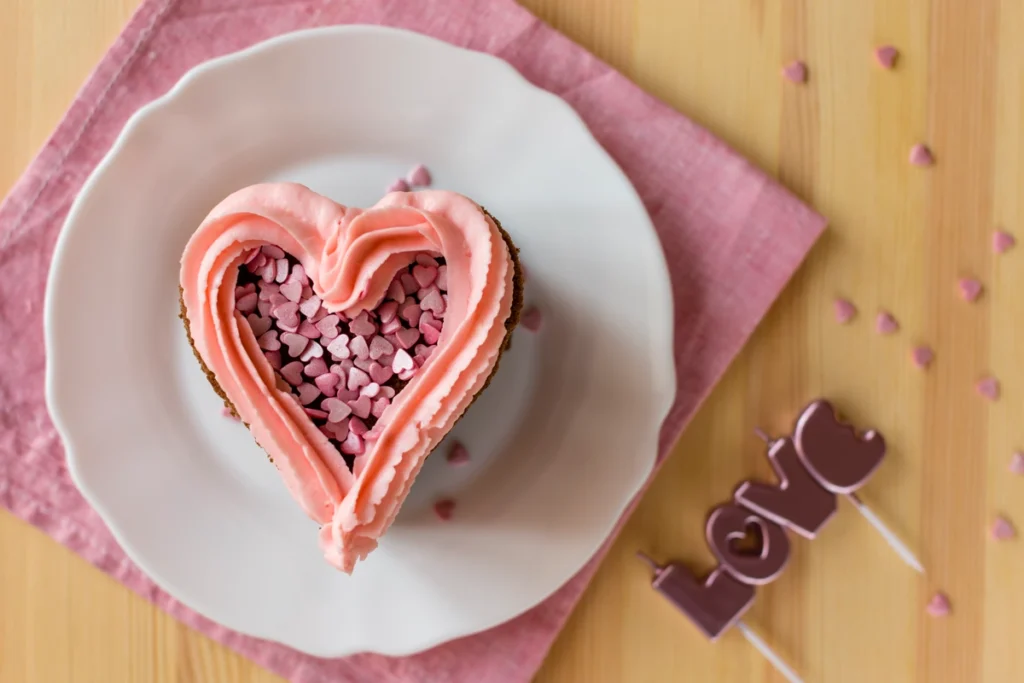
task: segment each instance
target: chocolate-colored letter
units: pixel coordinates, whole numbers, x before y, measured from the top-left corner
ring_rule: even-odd
[[[773,486],[753,481],[746,481],[737,488],[734,494],[735,501],[753,511],[808,538],[814,538],[818,531],[836,511],[836,501],[834,495],[820,486],[802,465],[792,441],[788,437],[773,441],[769,447],[768,457],[779,480],[779,485]]]
[[[818,400],[809,405],[803,412],[798,420],[794,436],[795,445],[801,462],[820,485],[837,494],[850,494],[865,484],[883,460],[886,450],[884,438],[873,430],[866,432],[861,439],[850,425],[839,422],[831,404],[823,400]]]
[[[713,508],[706,523],[706,537],[710,548],[723,567],[738,580],[753,585],[767,584],[777,578],[787,563],[790,552],[790,544],[785,530],[780,526],[750,511],[730,503]],[[746,552],[733,548],[732,542],[742,540],[749,533],[755,533],[759,536],[760,546],[756,551]],[[756,525],[756,532],[747,531]]]
[[[708,638],[714,641],[726,630],[738,621],[754,600],[755,590],[752,586],[739,582],[720,567],[716,568],[702,583],[684,565],[673,563],[660,569],[651,585],[673,602]]]

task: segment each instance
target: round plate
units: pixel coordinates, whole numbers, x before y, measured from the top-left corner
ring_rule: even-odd
[[[573,575],[594,554],[653,468],[659,429],[674,396],[671,292],[662,250],[642,204],[629,182],[565,102],[531,85],[505,62],[409,32],[357,25],[293,33],[199,66],[164,96],[137,112],[77,198],[56,248],[45,308],[49,407],[66,446],[71,475],[132,559],[175,598],[224,626],[321,656],[341,656],[363,650],[400,656],[497,625],[536,605]],[[527,299],[544,310],[544,328],[535,334],[519,328],[492,384],[449,436],[467,444],[473,462],[458,469],[436,455],[429,459],[395,525],[351,578],[328,567],[317,548],[317,528],[300,510],[244,427],[221,416],[221,406],[189,349],[178,314],[178,259],[189,236],[216,202],[240,187],[267,180],[294,180],[349,206],[371,206],[395,178],[420,161],[431,168],[435,187],[461,192],[488,208],[511,234],[529,271]],[[443,495],[458,501],[453,521],[435,520],[430,504]]]

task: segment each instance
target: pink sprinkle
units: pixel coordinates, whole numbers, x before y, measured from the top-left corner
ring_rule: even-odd
[[[406,295],[411,295],[418,291],[418,285],[412,275],[408,272],[404,272],[399,275],[400,281]]]
[[[259,315],[266,318],[270,318],[271,309],[272,307],[269,301],[265,301],[261,300],[258,305],[258,309]]]
[[[315,358],[306,365],[303,372],[306,376],[314,379],[322,375],[330,374],[326,362],[321,358]]]
[[[236,300],[236,309],[243,314],[251,313],[256,310],[258,302],[258,295],[255,293],[249,293],[244,295]]]
[[[436,347],[434,346],[429,346],[420,344],[415,346],[415,353],[425,358],[429,358],[432,354]]]
[[[433,345],[438,343],[441,332],[434,327],[429,325],[422,325],[420,329],[427,344]]]
[[[912,359],[915,366],[920,369],[926,369],[932,362],[934,358],[934,352],[930,347],[922,345],[917,347],[912,350]]]
[[[1013,453],[1010,463],[1009,470],[1012,474],[1024,476],[1024,453],[1020,452]]]
[[[439,267],[439,262],[429,254],[421,252],[416,255],[415,260],[416,263],[422,266],[429,267]]]
[[[389,399],[394,399],[396,393],[395,389],[389,386],[381,386],[381,394],[385,397]]]
[[[339,335],[338,326],[340,319],[336,314],[332,314],[326,316],[316,323],[316,327],[321,333],[324,339],[333,339]]]
[[[943,592],[937,592],[930,600],[926,607],[927,613],[932,617],[938,618],[948,616],[951,612],[951,605],[948,597]]]
[[[369,346],[369,357],[374,360],[381,358],[382,356],[394,353],[395,349],[393,345],[381,336],[374,336]]]
[[[803,62],[798,60],[790,63],[783,68],[782,73],[786,79],[794,83],[804,83],[807,81],[808,73],[807,65]]]
[[[892,314],[886,311],[880,311],[876,318],[876,331],[880,334],[887,335],[895,333],[899,330],[899,324],[892,315]]]
[[[410,186],[406,180],[402,178],[398,178],[391,183],[387,188],[387,192],[406,192],[410,190]]]
[[[420,331],[414,328],[400,328],[396,334],[398,345],[403,349],[411,349],[419,339],[420,335]]]
[[[430,186],[432,182],[431,174],[425,165],[420,164],[411,169],[406,178],[409,185],[423,187]]]
[[[281,258],[276,260],[276,271],[274,281],[277,283],[283,283],[287,280],[289,272],[289,266],[287,258]]]
[[[992,240],[992,248],[995,253],[1001,254],[1015,246],[1015,239],[1013,235],[1004,231],[997,230],[993,233]]]
[[[295,264],[292,268],[291,273],[288,280],[297,282],[304,287],[308,282],[308,278],[306,275],[304,268],[301,264]]]
[[[370,383],[370,377],[366,372],[354,366],[348,373],[347,389],[351,391],[356,391]]]
[[[366,450],[362,439],[351,430],[351,425],[349,433],[341,446],[341,452],[350,455],[360,455]]]
[[[407,322],[414,327],[418,325],[422,311],[420,305],[414,300],[410,299],[399,308],[399,317]]]
[[[442,521],[449,521],[452,517],[455,506],[455,502],[451,499],[444,499],[436,502],[435,501],[434,508],[435,515]]]
[[[412,358],[405,349],[400,349],[396,352],[392,367],[393,371],[399,374],[405,371],[409,371],[413,370],[415,366]]]
[[[321,332],[315,325],[308,320],[302,320],[298,326],[297,333],[309,339],[317,339],[321,337]]]
[[[542,328],[543,318],[541,310],[534,306],[530,306],[522,314],[520,321],[524,328],[532,332],[537,332]]]
[[[344,402],[336,398],[325,398],[321,403],[321,408],[329,414],[327,418],[328,422],[337,423],[343,419],[350,416],[352,412],[351,407]]]
[[[422,299],[420,303],[420,308],[425,311],[430,311],[437,315],[442,315],[445,310],[445,305],[439,290],[436,285],[431,287],[426,295]]]
[[[992,377],[985,377],[977,381],[975,388],[979,395],[992,401],[998,400],[1000,393],[1000,386],[998,381]]]
[[[357,417],[355,417],[350,420],[350,427],[351,431],[355,433],[359,436],[365,435],[369,430],[368,426],[360,419]]]
[[[352,355],[349,346],[349,340],[347,335],[341,334],[331,341],[327,346],[327,351],[335,358],[339,360],[346,359]]]
[[[246,265],[252,262],[259,256],[260,252],[260,248],[255,248],[248,251],[245,255],[243,262]]]
[[[1007,541],[1016,538],[1016,530],[1009,520],[1002,516],[997,516],[993,522],[991,529],[991,535],[994,540],[1001,541]]]
[[[277,350],[273,351],[265,351],[264,355],[267,361],[273,369],[280,370],[282,363],[280,351]]]
[[[261,349],[268,351],[275,351],[281,349],[281,344],[278,338],[278,331],[271,330],[259,337],[258,344]]]
[[[405,290],[398,279],[395,279],[389,286],[387,293],[388,298],[395,301],[400,304],[404,302],[406,298]]]
[[[437,267],[417,265],[413,267],[413,276],[417,283],[421,288],[425,288],[435,282],[437,277],[438,271]]]
[[[297,389],[300,403],[304,406],[308,405],[313,402],[316,398],[320,396],[320,390],[314,385],[306,383],[298,385]]]
[[[295,281],[289,281],[281,285],[280,292],[285,298],[294,303],[297,303],[301,300],[302,288],[301,284]]]
[[[281,259],[285,257],[285,251],[276,245],[267,244],[262,247],[262,252],[268,257],[275,260]]]
[[[328,413],[318,409],[307,407],[302,408],[308,416],[315,419],[325,419],[328,417]]]
[[[303,379],[302,374],[304,367],[302,363],[298,361],[293,361],[283,366],[279,372],[284,379],[293,386],[298,386],[303,383]]]
[[[371,414],[378,419],[382,417],[387,408],[390,404],[390,400],[384,396],[376,400],[373,404]]]
[[[834,312],[836,321],[841,324],[847,324],[856,314],[856,307],[849,301],[838,297],[834,302]]]
[[[452,445],[447,454],[447,463],[454,465],[460,465],[468,463],[470,459],[469,453],[465,446],[460,442],[456,441]]]
[[[298,309],[298,305],[291,302],[278,305],[272,309],[271,316],[277,319],[280,323],[297,328],[299,323]]]
[[[371,363],[368,373],[373,382],[379,384],[383,384],[390,380],[393,375],[393,372],[390,366],[384,366],[379,363]]]
[[[911,149],[909,156],[909,161],[912,165],[922,167],[930,166],[934,164],[934,158],[930,149],[923,144],[916,144]]]
[[[355,336],[349,344],[349,348],[352,354],[359,358],[370,358],[370,350],[365,338],[360,336]]]
[[[281,342],[288,346],[288,354],[293,357],[299,357],[309,344],[310,340],[303,336],[296,333],[286,332],[280,335]]]
[[[369,337],[376,333],[377,329],[375,324],[369,318],[367,311],[361,311],[349,324],[349,329],[353,334],[365,337]]]
[[[371,410],[371,401],[370,397],[364,395],[353,401],[352,401],[347,404],[351,409],[352,414],[353,414],[360,418],[365,419],[369,417]]]
[[[276,273],[276,265],[274,261],[268,261],[262,268],[260,272],[260,277],[264,283],[270,283],[274,281]]]
[[[348,419],[344,419],[336,423],[328,422],[323,428],[328,436],[328,438],[333,438],[343,442],[348,437],[350,430],[349,421]]]
[[[313,317],[321,307],[321,300],[316,296],[314,295],[301,302],[299,309],[301,313],[307,317]]]
[[[361,396],[365,396],[370,398],[374,398],[380,393],[381,389],[380,383],[372,382],[364,387],[359,392]]]
[[[323,348],[317,341],[310,341],[306,349],[300,354],[299,358],[303,363],[307,363],[313,360],[313,359],[322,358],[324,354]]]
[[[396,316],[387,322],[382,324],[380,330],[381,334],[385,335],[385,336],[393,334],[403,328],[401,320]]]
[[[394,301],[387,301],[379,306],[377,310],[378,316],[382,324],[383,323],[388,323],[396,317],[398,308],[398,303]]]
[[[883,69],[892,69],[894,66],[899,53],[897,49],[889,44],[875,48],[874,55],[877,62]]]
[[[318,389],[327,397],[334,397],[336,394],[337,386],[342,381],[339,375],[332,372],[327,372],[316,377],[314,382]]]
[[[374,361],[371,360],[368,355],[364,357],[357,357],[353,359],[354,366],[368,373],[369,369]]]
[[[982,285],[978,280],[971,278],[961,278],[958,283],[961,296],[965,301],[974,302],[980,295],[982,291]]]
[[[436,283],[441,291],[447,291],[447,265],[443,265],[438,267],[438,274],[436,279]]]
[[[255,314],[251,314],[247,316],[247,320],[254,335],[258,338],[260,337],[270,329],[272,322],[269,318],[264,318]]]

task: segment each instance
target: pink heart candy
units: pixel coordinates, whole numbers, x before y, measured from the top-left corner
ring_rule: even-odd
[[[926,369],[932,362],[934,358],[934,353],[930,347],[922,345],[913,349],[912,354],[912,358],[914,365],[920,369]]]
[[[352,413],[358,417],[364,419],[368,418],[370,414],[372,405],[370,396],[362,395],[354,401],[352,401],[347,404],[351,409]]]
[[[370,383],[370,376],[364,371],[357,367],[353,367],[348,373],[347,389],[351,391],[356,391]]]
[[[368,426],[358,417],[353,417],[350,421],[350,427],[351,431],[355,433],[359,436],[364,436],[369,430]]]
[[[399,307],[399,317],[414,327],[418,325],[422,312],[420,305],[415,300],[411,299]]]
[[[934,157],[930,149],[923,144],[918,143],[912,147],[909,154],[909,161],[912,165],[922,167],[930,166],[934,164]]]
[[[985,398],[994,401],[999,398],[1000,390],[1000,386],[997,380],[992,377],[985,377],[977,381],[975,387],[978,394]]]
[[[844,299],[839,298],[834,301],[834,312],[837,322],[841,324],[847,324],[856,314],[856,308],[852,303]]]
[[[303,362],[308,362],[316,358],[321,358],[324,352],[322,347],[317,341],[309,341],[307,346],[303,352],[299,355],[299,359]]]
[[[331,341],[327,346],[327,351],[334,357],[339,360],[348,358],[352,355],[349,346],[349,339],[347,335],[341,334]]]
[[[362,388],[359,392],[361,396],[366,396],[371,398],[375,398],[379,394],[381,390],[381,385],[375,382],[371,382],[371,383]],[[371,378],[372,381],[372,375]]]
[[[400,304],[404,302],[406,298],[405,292],[399,280],[395,279],[389,286],[387,293],[388,298]]]
[[[303,374],[314,379],[322,375],[330,374],[326,362],[321,358],[314,358],[304,367]]]
[[[341,382],[342,378],[338,375],[332,372],[327,372],[316,377],[314,382],[318,389],[327,397],[333,397],[336,395],[337,385]]]
[[[407,295],[413,295],[418,291],[419,287],[411,273],[404,272],[399,275],[399,279],[406,294]]]
[[[270,283],[274,281],[276,273],[276,261],[268,260],[264,266],[260,270],[260,277],[264,283]]]
[[[282,360],[280,350],[275,350],[273,351],[265,351],[264,355],[268,363],[274,369],[279,371],[282,366]]]
[[[354,366],[368,373],[369,369],[374,361],[371,360],[368,355],[364,357],[354,357],[353,362]]]
[[[381,386],[381,395],[389,399],[393,399],[396,395],[396,390],[389,386]]]
[[[386,323],[392,320],[396,317],[398,308],[398,303],[394,301],[388,301],[383,303],[378,307],[377,312],[379,319],[381,323]]]
[[[336,314],[331,314],[326,316],[316,323],[316,326],[324,339],[333,339],[339,335],[338,327],[340,320]]]
[[[387,408],[390,404],[390,400],[385,397],[379,397],[373,404],[371,414],[378,419],[382,417]]]
[[[304,406],[310,404],[320,396],[320,390],[314,385],[306,383],[298,385],[297,389],[300,403]]]
[[[932,597],[927,605],[926,610],[929,615],[933,617],[944,617],[951,613],[951,605],[949,599],[945,594],[938,592]]]
[[[396,338],[398,342],[398,346],[402,349],[411,349],[419,339],[420,335],[420,331],[414,328],[400,328],[396,334]]]
[[[308,278],[306,275],[304,267],[300,264],[293,265],[289,276],[288,281],[294,281],[303,286],[308,284]]]
[[[807,65],[801,61],[794,61],[784,67],[782,71],[784,77],[788,80],[794,83],[803,83],[807,81],[808,73]]]
[[[302,301],[299,307],[300,312],[305,316],[309,318],[313,317],[319,310],[321,305],[321,301],[319,297],[313,295],[303,301]]]
[[[424,296],[420,302],[420,308],[425,311],[429,311],[437,315],[443,315],[445,308],[445,304],[438,287],[434,285],[429,288],[428,293]]]
[[[294,303],[298,303],[300,301],[302,292],[302,287],[299,282],[292,280],[281,285],[280,292],[285,298]]]
[[[310,417],[316,419],[325,419],[328,417],[328,413],[318,409],[307,407],[302,408],[306,414]]]
[[[343,419],[349,417],[352,413],[350,406],[346,403],[336,398],[325,398],[321,403],[321,409],[329,413],[327,420],[331,423],[338,423]]]
[[[281,323],[293,327],[297,329],[299,322],[298,309],[298,305],[292,302],[286,302],[278,305],[271,310],[271,317],[275,318]]]
[[[289,264],[287,258],[281,258],[276,260],[275,265],[275,274],[274,281],[279,284],[286,282],[289,272]]]
[[[997,516],[994,520],[991,529],[991,535],[994,540],[1003,541],[1013,540],[1017,535],[1014,527],[1009,520],[1001,516]]]
[[[961,278],[958,284],[961,296],[965,300],[969,302],[974,302],[980,295],[982,291],[982,285],[978,280],[971,278]]]
[[[437,277],[438,268],[433,266],[427,266],[417,265],[412,269],[413,276],[420,288],[425,288],[434,283]]]
[[[405,349],[400,349],[396,352],[392,367],[393,371],[400,374],[405,371],[409,371],[414,369],[415,365],[411,356],[407,353]]]
[[[415,350],[416,355],[419,355],[425,358],[429,358],[437,346],[431,346],[420,344],[421,345],[416,345]]]
[[[357,435],[350,429],[349,433],[341,446],[341,453],[349,455],[360,455],[365,452],[365,447],[362,438]]]
[[[420,329],[424,339],[429,345],[437,344],[442,333],[432,326],[427,325],[423,325]]]
[[[309,339],[296,333],[290,332],[285,332],[281,334],[280,340],[288,347],[287,353],[293,357],[299,357],[310,343]]]
[[[251,314],[247,316],[247,320],[253,333],[257,338],[261,336],[271,328],[272,322],[269,318],[264,318],[255,314]]]
[[[441,265],[438,269],[438,274],[436,279],[436,283],[441,291],[447,291],[447,265]]]
[[[260,301],[270,301],[273,296],[280,293],[279,290],[279,285],[272,283],[260,283],[262,285],[258,291],[258,296]]]
[[[529,306],[521,315],[520,322],[524,328],[532,332],[536,332],[541,329],[543,321],[543,316],[539,308],[535,306]]]
[[[439,262],[434,257],[427,253],[421,252],[415,256],[415,263],[427,267],[439,267]]]
[[[876,331],[880,334],[887,335],[892,334],[898,331],[899,327],[898,323],[891,313],[884,311],[880,311],[876,318]]]
[[[369,337],[376,333],[377,329],[375,324],[369,318],[367,311],[361,311],[349,324],[349,329],[353,334],[365,337]]]
[[[380,329],[380,333],[386,336],[394,333],[403,328],[401,320],[395,317],[385,323],[383,323]]]
[[[253,292],[244,295],[236,300],[236,309],[241,313],[246,314],[251,313],[256,310],[258,303],[258,295]]]
[[[443,521],[448,521],[452,518],[455,506],[455,502],[451,499],[444,499],[436,502],[433,507],[436,516]]]
[[[275,245],[266,244],[262,248],[262,252],[269,258],[276,260],[284,258],[286,254],[283,249]]]
[[[452,445],[447,454],[447,463],[454,465],[460,465],[468,463],[470,461],[469,450],[460,442],[456,441]]]
[[[992,240],[992,248],[995,253],[1001,254],[1015,246],[1015,239],[1013,235],[1004,231],[998,230],[993,233]]]
[[[432,178],[430,173],[426,166],[422,164],[418,164],[414,168],[410,170],[406,177],[409,185],[423,187],[430,186],[432,182]]]
[[[247,265],[253,261],[258,257],[261,252],[260,248],[253,248],[247,252],[242,262]]]
[[[406,180],[402,178],[398,178],[391,183],[387,188],[387,192],[406,192],[410,190],[410,186]]]
[[[1009,466],[1009,470],[1012,474],[1019,475],[1024,475],[1024,453],[1020,452],[1015,452],[1012,457]]]
[[[349,344],[349,348],[352,354],[353,354],[358,358],[370,358],[370,350],[365,338],[356,335]]]
[[[269,318],[271,313],[271,309],[272,307],[269,301],[260,301],[258,305],[258,312],[261,317]]]
[[[393,376],[393,372],[390,366],[384,367],[379,363],[371,363],[368,373],[373,383],[377,383],[379,385],[386,383]]]
[[[293,386],[298,386],[304,382],[302,375],[304,367],[302,363],[298,361],[292,361],[282,367],[279,372],[286,381]]]
[[[297,333],[309,339],[317,339],[321,337],[321,332],[315,325],[308,320],[302,320],[298,326]]]
[[[235,291],[235,295],[236,299],[237,299],[250,293],[255,293],[257,292],[255,283],[250,283],[240,286],[236,286]]]
[[[329,438],[333,438],[342,442],[346,439],[350,431],[348,419],[344,419],[339,422],[335,423],[328,422],[324,427]]]
[[[369,346],[368,352],[371,359],[376,360],[385,355],[394,353],[395,349],[393,345],[381,336],[374,336]]]
[[[281,344],[278,338],[278,331],[271,330],[260,336],[258,340],[258,344],[261,349],[268,351],[275,351],[281,349]]]
[[[885,69],[891,69],[894,67],[898,54],[898,50],[894,47],[890,45],[884,45],[876,48],[874,52],[875,59],[880,66]]]

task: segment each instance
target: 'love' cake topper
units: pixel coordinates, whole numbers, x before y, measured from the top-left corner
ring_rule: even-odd
[[[887,450],[884,437],[873,429],[860,434],[851,426],[840,421],[829,401],[818,399],[806,407],[798,418],[793,436],[773,439],[758,431],[769,445],[767,454],[778,481],[773,484],[748,479],[735,488],[732,501],[716,506],[710,511],[705,524],[705,539],[718,564],[703,580],[695,576],[686,566],[677,563],[661,566],[640,552],[640,556],[650,563],[655,573],[652,585],[679,608],[712,641],[734,625],[792,682],[801,679],[740,619],[753,603],[756,587],[770,583],[783,573],[791,552],[786,528],[812,540],[837,511],[837,495],[846,495],[907,562],[918,571],[924,571],[917,559],[854,494],[864,486],[881,464]],[[738,546],[742,541],[752,541],[754,548]]]

